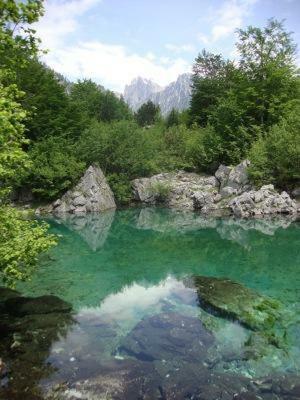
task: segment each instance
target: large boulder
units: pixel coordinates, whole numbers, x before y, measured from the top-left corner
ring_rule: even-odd
[[[45,208],[41,208],[37,210],[37,213],[42,212],[49,212],[57,214],[63,213],[84,214],[90,212],[103,212],[103,211],[116,208],[116,206],[113,194],[100,167],[96,165],[93,165],[88,168],[83,176],[75,187],[67,192],[59,199],[54,202],[49,206]]]
[[[222,197],[227,197],[244,192],[245,190],[249,190],[251,187],[249,180],[247,169],[250,164],[250,160],[245,160],[241,162],[241,163],[234,167],[228,167],[221,164],[215,174],[215,175],[220,185],[220,193]]]

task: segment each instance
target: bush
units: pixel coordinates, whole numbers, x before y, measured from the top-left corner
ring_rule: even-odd
[[[249,171],[250,176],[257,185],[273,182],[277,187],[287,189],[292,188],[299,184],[300,178],[300,107],[298,103],[295,108],[294,106],[280,122],[272,127],[265,137],[261,136],[253,145],[249,153],[249,157],[251,164]]]
[[[0,261],[0,278],[7,286],[14,286],[15,282],[19,280],[23,281],[29,278],[33,271],[36,267],[39,254],[44,252],[57,243],[54,235],[47,234],[48,229],[48,225],[44,223],[41,224],[33,220],[25,220],[20,211],[8,206],[0,206],[0,252],[1,256]]]
[[[33,192],[39,199],[51,200],[57,198],[72,186],[81,176],[85,167],[85,163],[78,161],[75,155],[74,145],[67,139],[62,137],[53,137],[51,136],[35,143],[33,145],[29,152],[33,165],[31,172],[26,181],[27,185],[31,187]]]
[[[190,163],[195,166],[197,170],[207,172],[209,173],[214,172],[220,163],[221,155],[221,146],[222,144],[221,139],[215,132],[212,126],[208,126],[204,128],[194,128],[186,144],[187,148],[186,150],[187,154],[186,156]]]
[[[171,190],[171,186],[169,184],[157,181],[158,182],[153,183],[151,187],[151,191],[156,198],[156,200],[163,202],[167,199],[169,195]]]

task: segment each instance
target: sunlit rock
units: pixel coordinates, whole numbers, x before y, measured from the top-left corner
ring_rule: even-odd
[[[195,210],[199,211],[203,214],[224,215],[228,215],[232,214],[238,217],[242,217],[263,216],[273,214],[296,214],[298,211],[298,207],[295,201],[285,192],[279,193],[274,189],[273,185],[266,185],[257,190],[254,189],[249,180],[247,169],[250,164],[249,160],[245,160],[234,167],[228,167],[221,164],[214,176],[201,175],[182,171],[170,173],[161,173],[148,178],[140,178],[132,181],[133,195],[134,200],[147,204],[162,204],[167,207],[184,210]]]
[[[113,194],[100,167],[96,165],[91,165],[87,170],[76,186],[72,189],[68,191],[59,199],[53,202],[51,205],[37,209],[37,214],[45,212],[57,214],[65,213],[80,214],[84,214],[90,212],[103,212],[103,211],[116,208],[116,206]]]

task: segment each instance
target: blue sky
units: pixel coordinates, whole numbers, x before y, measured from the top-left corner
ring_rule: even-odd
[[[53,68],[72,80],[90,78],[110,89],[122,92],[125,85],[137,76],[151,79],[163,86],[174,80],[181,73],[189,71],[198,52],[205,48],[214,52],[219,52],[230,58],[236,58],[234,47],[236,39],[235,29],[249,25],[264,26],[268,18],[274,17],[280,20],[285,19],[287,29],[294,32],[295,43],[300,43],[299,21],[300,17],[300,0],[64,0],[45,0],[45,15],[36,25],[37,33],[42,38],[43,47],[49,50],[44,60]]]

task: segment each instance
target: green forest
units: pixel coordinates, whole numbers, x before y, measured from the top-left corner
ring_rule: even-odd
[[[159,108],[149,100],[134,114],[122,98],[89,79],[71,82],[43,64],[40,43],[31,25],[43,15],[43,1],[31,0],[24,2],[8,0],[0,2],[0,239],[0,273],[6,284],[13,285],[16,280],[24,280],[30,275],[39,254],[55,244],[57,238],[47,234],[47,226],[25,218],[24,213],[10,204],[11,194],[20,192],[25,188],[33,193],[36,203],[47,203],[57,198],[74,184],[91,163],[98,163],[106,176],[119,204],[128,204],[131,199],[130,181],[135,178],[178,169],[206,173],[214,172],[220,164],[233,165],[246,158],[251,159],[250,176],[255,184],[273,183],[279,189],[292,190],[300,181],[300,81],[296,61],[296,49],[292,34],[286,31],[284,23],[270,18],[263,29],[251,26],[237,31],[238,39],[236,45],[238,61],[232,61],[201,48],[193,66],[191,108],[181,112],[174,110],[164,119]]]

